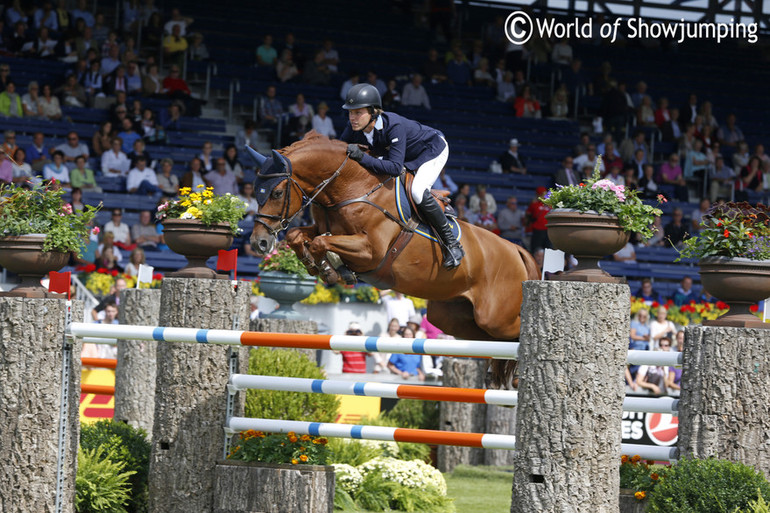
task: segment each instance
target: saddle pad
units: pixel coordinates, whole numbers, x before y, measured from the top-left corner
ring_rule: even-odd
[[[410,201],[408,200],[406,186],[401,175],[396,178],[396,201],[399,218],[406,223],[412,218],[413,214]],[[414,232],[437,243],[438,241],[430,226],[422,222],[417,215],[415,219],[419,222]],[[461,239],[462,231],[460,226],[456,219],[447,212],[448,221],[453,232],[458,241]]]

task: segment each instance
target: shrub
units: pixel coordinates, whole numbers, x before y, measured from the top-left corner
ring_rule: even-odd
[[[642,498],[654,488],[666,474],[667,467],[657,466],[651,466],[651,462],[644,461],[637,455],[630,457],[623,455],[621,459],[620,474],[620,488],[626,488],[645,492]]]
[[[338,417],[339,401],[334,395],[323,394],[258,390],[247,390],[245,412],[247,417],[287,420],[310,420],[318,422],[333,422]],[[249,374],[318,379],[326,379],[325,373],[305,355],[296,351],[262,347],[251,350],[249,361]]]
[[[705,513],[718,512],[733,513],[736,509],[745,510],[751,501],[756,501],[761,497],[770,497],[770,485],[763,475],[751,467],[738,463],[715,459],[702,460],[687,458],[681,460],[667,471],[665,476],[649,494],[649,502],[648,511],[654,513]]]
[[[760,494],[757,500],[749,503],[748,507],[745,511],[748,513],[770,513],[770,505],[764,499],[761,494]]]
[[[382,456],[384,452],[383,447],[380,443],[371,443],[374,441],[364,440],[356,440],[341,438],[330,438],[327,446],[330,452],[329,463],[334,464],[340,464],[355,467],[379,456]],[[396,453],[398,450],[398,446],[396,446]]]
[[[100,449],[84,449],[80,447],[78,453],[78,466],[76,478],[76,509],[78,513],[94,513],[98,512],[121,513],[127,513],[125,506],[129,501],[131,489],[129,480],[135,473],[131,471],[123,471],[126,466],[125,462],[118,460],[113,450]]]
[[[383,447],[383,455],[397,458],[408,461],[416,459],[423,461],[427,461],[430,454],[430,447],[426,444],[403,442],[395,442],[398,448],[397,450],[390,449],[386,446]],[[392,427],[411,427],[411,425],[405,426],[399,423],[403,420],[397,421],[387,416],[387,411],[373,418],[364,417],[361,422],[365,425]],[[392,444],[392,442],[373,442],[379,444]]]
[[[105,419],[89,425],[81,426],[80,445],[84,450],[95,450],[100,449],[102,455],[112,454],[111,459],[115,462],[123,463],[126,471],[131,472],[128,511],[135,512],[142,512],[147,510],[148,476],[150,452],[150,445],[143,429],[133,427],[125,423]]]
[[[393,422],[395,426],[405,428],[432,429],[439,429],[439,403],[436,401],[428,401],[408,399],[400,399],[392,409],[382,414],[383,418]]]

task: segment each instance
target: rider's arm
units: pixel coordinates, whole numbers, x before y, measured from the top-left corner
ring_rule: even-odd
[[[390,143],[387,155],[380,159],[365,154],[361,160],[361,164],[368,169],[376,173],[396,176],[400,175],[404,166],[406,143],[406,131],[398,122],[389,127],[384,136],[388,138]]]

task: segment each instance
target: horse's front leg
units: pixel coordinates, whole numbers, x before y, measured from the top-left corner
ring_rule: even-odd
[[[326,257],[327,252],[333,252],[339,255],[346,266],[356,269],[368,269],[372,268],[373,249],[368,238],[364,233],[354,235],[338,235],[318,236],[313,239],[308,248],[312,256],[316,262],[322,262],[322,271],[326,282],[332,284],[339,280],[339,275],[330,265],[327,269],[324,264],[328,264]],[[335,281],[327,280],[327,271],[334,271],[328,276]]]
[[[316,225],[309,225],[311,226],[293,228],[288,231],[286,235],[286,241],[290,247],[295,253],[311,275],[318,275],[321,270],[320,261],[315,260],[309,251],[308,247],[314,238],[318,236],[318,230]]]

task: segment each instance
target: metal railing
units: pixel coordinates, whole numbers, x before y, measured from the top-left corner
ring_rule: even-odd
[[[83,301],[83,322],[92,322],[91,312],[100,302],[86,287],[74,273],[71,277],[72,281],[76,288],[75,299]]]

